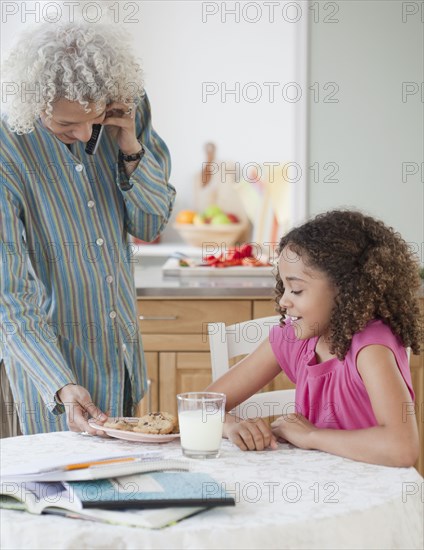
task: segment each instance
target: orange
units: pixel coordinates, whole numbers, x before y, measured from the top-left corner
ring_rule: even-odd
[[[178,213],[176,217],[176,221],[177,223],[186,224],[192,224],[196,213],[195,211],[187,210],[183,210]]]

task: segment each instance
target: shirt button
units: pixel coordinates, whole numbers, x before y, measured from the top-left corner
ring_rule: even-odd
[[[104,240],[102,238],[98,238],[96,241],[96,243],[98,246],[102,246],[104,244]]]
[[[110,284],[113,282],[113,276],[109,275],[106,277],[106,281],[109,285]]]
[[[89,200],[87,204],[88,208],[90,208],[90,209],[94,207],[95,206],[95,202],[93,200]]]
[[[116,318],[117,314],[116,311],[112,311],[109,313],[109,317],[112,319]]]
[[[78,172],[82,172],[84,168],[85,167],[81,164],[79,164],[75,166],[75,170]]]

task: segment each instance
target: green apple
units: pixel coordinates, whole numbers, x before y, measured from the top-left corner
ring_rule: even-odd
[[[213,205],[208,206],[202,213],[203,217],[208,218],[212,218],[217,215],[219,214],[223,214],[223,213],[222,209],[218,206],[213,204]]]
[[[227,215],[224,213],[219,213],[212,217],[211,222],[212,225],[218,225],[231,224],[231,222]]]

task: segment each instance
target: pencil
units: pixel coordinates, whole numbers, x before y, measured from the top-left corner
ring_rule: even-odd
[[[95,466],[108,464],[125,462],[129,462],[137,460],[137,458],[131,457],[125,457],[127,458],[122,458],[103,460],[91,462],[71,464],[64,467],[65,472],[66,471],[80,469],[88,468],[92,466]]]

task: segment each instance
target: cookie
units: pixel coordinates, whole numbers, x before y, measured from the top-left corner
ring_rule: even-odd
[[[137,424],[131,423],[130,423],[122,419],[116,419],[112,421],[107,421],[102,425],[105,427],[119,430],[128,431],[134,431],[134,426]]]
[[[137,432],[149,434],[167,434],[172,433],[177,424],[177,420],[175,416],[169,413],[163,412],[156,412],[154,413],[150,413],[138,419],[138,425],[134,427],[134,431]]]

